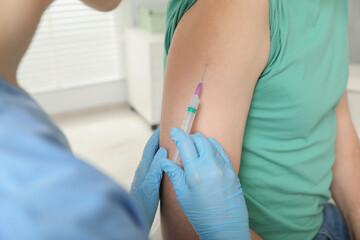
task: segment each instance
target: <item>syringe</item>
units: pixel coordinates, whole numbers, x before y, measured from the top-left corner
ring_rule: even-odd
[[[197,86],[196,90],[193,97],[191,97],[185,116],[185,117],[182,123],[181,129],[185,131],[188,134],[190,134],[191,128],[192,128],[195,117],[200,101],[199,97],[201,92],[202,85],[202,81],[204,77],[206,69],[207,68],[205,68],[202,79],[201,80]],[[178,163],[176,164],[180,165],[180,156],[179,151],[176,147],[176,149],[173,156],[173,162]]]

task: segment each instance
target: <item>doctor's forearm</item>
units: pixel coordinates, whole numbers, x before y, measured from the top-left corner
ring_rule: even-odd
[[[29,0],[25,1],[19,0],[9,0],[5,1],[0,1],[0,27],[1,31],[0,40],[0,76],[16,85],[16,74],[17,68],[29,45],[35,32],[41,17],[43,13],[52,1],[50,0]]]
[[[42,15],[47,8],[54,0],[29,0],[25,1],[19,0],[7,0],[5,1],[0,1],[0,27],[1,31],[0,42],[0,76],[15,85],[17,85],[16,76],[17,69],[30,44],[38,25]],[[114,9],[122,0],[81,0],[87,5],[101,11],[109,11]]]

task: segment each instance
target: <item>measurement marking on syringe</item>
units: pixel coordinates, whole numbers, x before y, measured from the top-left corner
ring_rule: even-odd
[[[191,112],[196,113],[197,109],[190,107],[189,106],[187,111]]]
[[[183,130],[188,134],[190,134],[191,130],[200,101],[199,97],[201,92],[202,86],[202,81],[200,81],[193,96],[192,96],[188,105],[187,111],[181,127],[182,131]],[[173,161],[178,164],[180,164],[180,156],[179,151],[180,150],[176,149],[173,156]],[[205,75],[205,70],[204,73]]]

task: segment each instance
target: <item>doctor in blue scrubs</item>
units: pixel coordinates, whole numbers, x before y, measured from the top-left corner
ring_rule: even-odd
[[[0,239],[87,239],[147,239],[159,201],[159,189],[163,171],[168,174],[173,184],[179,204],[201,239],[250,239],[247,210],[239,180],[225,151],[215,139],[206,137],[200,133],[189,136],[180,129],[172,128],[171,135],[180,152],[184,169],[167,159],[167,151],[163,148],[159,149],[159,130],[155,131],[145,147],[142,158],[136,172],[129,194],[110,179],[83,161],[74,156],[64,135],[35,101],[18,86],[16,79],[17,68],[29,45],[42,15],[53,0],[1,0],[0,5]],[[113,10],[121,0],[82,0],[85,4],[102,11]]]

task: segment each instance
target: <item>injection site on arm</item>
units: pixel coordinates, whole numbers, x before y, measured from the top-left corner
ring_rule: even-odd
[[[193,97],[191,97],[186,113],[185,117],[182,124],[181,129],[185,131],[189,135],[195,119],[196,112],[200,103],[200,95],[202,87],[202,82],[204,78],[207,66],[206,65],[203,76],[201,80],[197,86]],[[180,165],[180,156],[179,151],[177,148],[174,153],[173,160],[176,163]]]

